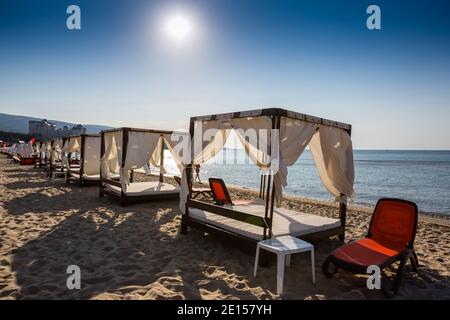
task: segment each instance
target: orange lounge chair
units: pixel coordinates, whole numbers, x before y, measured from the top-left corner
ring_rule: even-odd
[[[209,178],[209,182],[212,196],[217,205],[223,206],[224,205],[244,205],[253,202],[252,200],[240,200],[232,201],[231,197],[227,188],[223,180],[218,178]]]
[[[367,274],[367,268],[372,265],[379,266],[381,270],[389,266],[398,261],[400,263],[397,269],[395,279],[391,290],[382,284],[381,288],[384,294],[388,297],[392,297],[398,291],[404,267],[409,259],[410,260],[413,271],[417,272],[418,262],[417,256],[414,250],[413,244],[416,232],[418,216],[418,210],[416,204],[409,201],[397,199],[383,198],[378,201],[373,214],[370,225],[368,234],[365,238],[348,243],[332,252],[327,258],[322,266],[322,270],[327,277],[331,277],[340,268],[354,273]],[[333,271],[328,270],[331,263],[335,266]]]

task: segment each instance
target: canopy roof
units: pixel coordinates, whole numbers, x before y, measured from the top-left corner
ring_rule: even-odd
[[[196,121],[221,120],[243,118],[263,116],[277,116],[284,117],[292,119],[301,120],[307,122],[328,126],[335,127],[351,131],[351,125],[346,123],[331,120],[314,116],[288,110],[280,108],[265,108],[263,109],[257,109],[245,111],[226,113],[214,114],[201,116],[197,116],[191,117],[191,122]]]
[[[276,205],[281,205],[282,191],[287,185],[288,166],[293,165],[308,145],[310,148],[316,165],[317,171],[323,184],[329,192],[342,202],[346,202],[347,198],[353,196],[354,169],[351,137],[351,125],[346,123],[326,119],[278,108],[270,108],[246,111],[191,117],[190,133],[194,140],[195,147],[200,146],[200,150],[193,150],[192,164],[200,164],[209,160],[223,148],[228,137],[229,129],[234,129],[248,157],[261,169],[266,169],[270,166],[269,175],[273,177],[273,187],[271,180],[267,185],[272,193],[271,197]],[[201,124],[202,130],[219,129],[212,140],[196,144],[195,139],[203,138],[196,133]],[[257,143],[246,139],[248,129],[268,129],[265,134],[257,133]],[[180,206],[182,211],[187,197],[182,189]],[[266,149],[261,149],[260,140],[271,146]],[[185,180],[182,186],[186,189],[188,185]],[[274,141],[277,145],[277,149],[273,148]],[[265,162],[269,158],[270,165]]]

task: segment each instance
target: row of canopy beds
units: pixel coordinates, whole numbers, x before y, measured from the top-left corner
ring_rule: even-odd
[[[159,201],[179,198],[182,215],[180,234],[187,234],[189,227],[222,237],[227,242],[253,254],[258,241],[276,236],[288,235],[313,240],[338,235],[343,241],[345,233],[347,201],[353,194],[354,169],[351,136],[351,125],[276,108],[194,117],[190,119],[189,133],[147,129],[121,128],[102,131],[100,135],[83,135],[54,140],[40,145],[38,166],[67,173],[67,181],[83,186],[98,184],[100,198],[106,195],[118,200],[124,206],[135,201]],[[232,130],[244,147],[245,153],[261,171],[259,198],[249,202],[230,201],[220,202],[194,198],[193,167],[206,163],[223,149]],[[311,152],[320,178],[324,186],[339,203],[335,219],[282,208],[283,189],[287,186],[288,168],[296,162],[308,145]],[[164,149],[170,150],[181,174],[177,184],[165,182]],[[135,170],[143,170],[150,175],[149,164],[159,168],[159,180],[152,182],[135,182],[134,175]],[[257,129],[256,143],[246,135],[249,129]],[[190,157],[176,148],[187,142]],[[261,150],[260,141],[272,141],[271,147]],[[210,129],[215,129],[207,140],[201,135]],[[271,150],[275,144],[278,150]]]

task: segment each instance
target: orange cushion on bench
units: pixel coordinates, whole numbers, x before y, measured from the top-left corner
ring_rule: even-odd
[[[382,265],[386,260],[396,256],[404,250],[405,246],[386,245],[369,238],[365,238],[347,244],[335,250],[333,254],[337,259],[360,266],[365,267],[372,265]]]

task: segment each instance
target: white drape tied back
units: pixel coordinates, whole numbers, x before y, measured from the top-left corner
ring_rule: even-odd
[[[172,153],[176,159],[179,168],[182,174],[182,178],[180,190],[180,209],[185,215],[186,211],[185,208],[189,192],[189,189],[187,177],[187,167],[192,164],[192,165],[201,164],[209,160],[219,153],[227,141],[229,134],[230,122],[219,120],[213,120],[211,121],[196,121],[194,125],[194,137],[193,141],[190,141],[190,137],[188,133],[180,134],[181,138],[181,142],[171,140],[170,145],[173,150]],[[175,150],[175,145],[179,146],[178,143],[183,146],[180,148],[191,155],[187,154],[180,155],[179,151]]]
[[[81,138],[80,136],[76,136],[74,137],[70,137],[66,142],[64,147],[65,153],[78,152],[80,151],[81,147]],[[69,166],[69,159],[68,157],[64,157],[64,166],[68,168]]]
[[[304,151],[313,136],[318,128],[316,124],[283,117],[280,122],[279,153],[279,165],[278,172],[274,175],[275,197],[275,204],[280,207],[282,200],[283,189],[287,186],[288,167],[293,165],[298,159]]]
[[[110,180],[111,173],[119,173],[119,169],[121,165],[122,157],[122,131],[115,131],[113,132],[108,132],[104,133],[105,145],[105,149],[103,157],[101,159],[100,165],[102,176]]]
[[[107,132],[104,133],[105,145],[105,153],[101,160],[102,177],[110,178],[110,172],[119,172],[121,187],[125,192],[130,182],[130,174],[131,170],[135,170],[141,168],[148,169],[149,162],[158,167],[161,155],[162,145],[164,142],[164,138],[162,134],[157,132],[136,131],[128,130],[128,141],[126,153],[126,159],[122,163],[123,131],[119,131]],[[160,168],[163,173],[165,168]]]
[[[280,118],[280,130],[276,132],[270,131],[272,127],[272,118],[263,116],[222,120],[198,121],[194,124],[194,146],[191,151],[193,156],[192,164],[201,164],[209,160],[222,149],[228,137],[228,129],[233,128],[248,157],[263,171],[274,174],[275,205],[280,207],[283,195],[283,188],[287,187],[288,167],[294,164],[309,145],[315,162],[318,174],[323,184],[330,193],[335,196],[337,201],[346,201],[354,195],[353,185],[354,181],[354,168],[352,144],[350,134],[344,129],[284,117]],[[188,186],[186,174],[186,167],[183,167],[182,182],[180,197],[180,208],[184,214],[188,194]],[[217,129],[214,137],[204,133],[209,129]],[[201,135],[202,131],[204,135],[204,141]],[[278,147],[273,143],[277,141]]]
[[[145,165],[147,165],[151,158],[160,138],[160,135],[152,132],[140,132],[128,131],[128,143],[125,162],[121,167],[120,172],[120,180],[123,188],[125,191],[130,182],[130,170],[141,168]]]
[[[84,156],[82,160],[83,162],[83,168],[84,174],[89,175],[98,175],[100,172],[100,157],[101,137],[97,136],[85,136]]]
[[[325,126],[320,126],[318,131],[311,140],[310,145],[311,152],[315,162],[318,173],[323,184],[330,193],[335,196],[336,201],[344,202],[354,197],[354,191],[353,187],[354,181],[354,167],[352,143],[349,133],[342,129]]]

